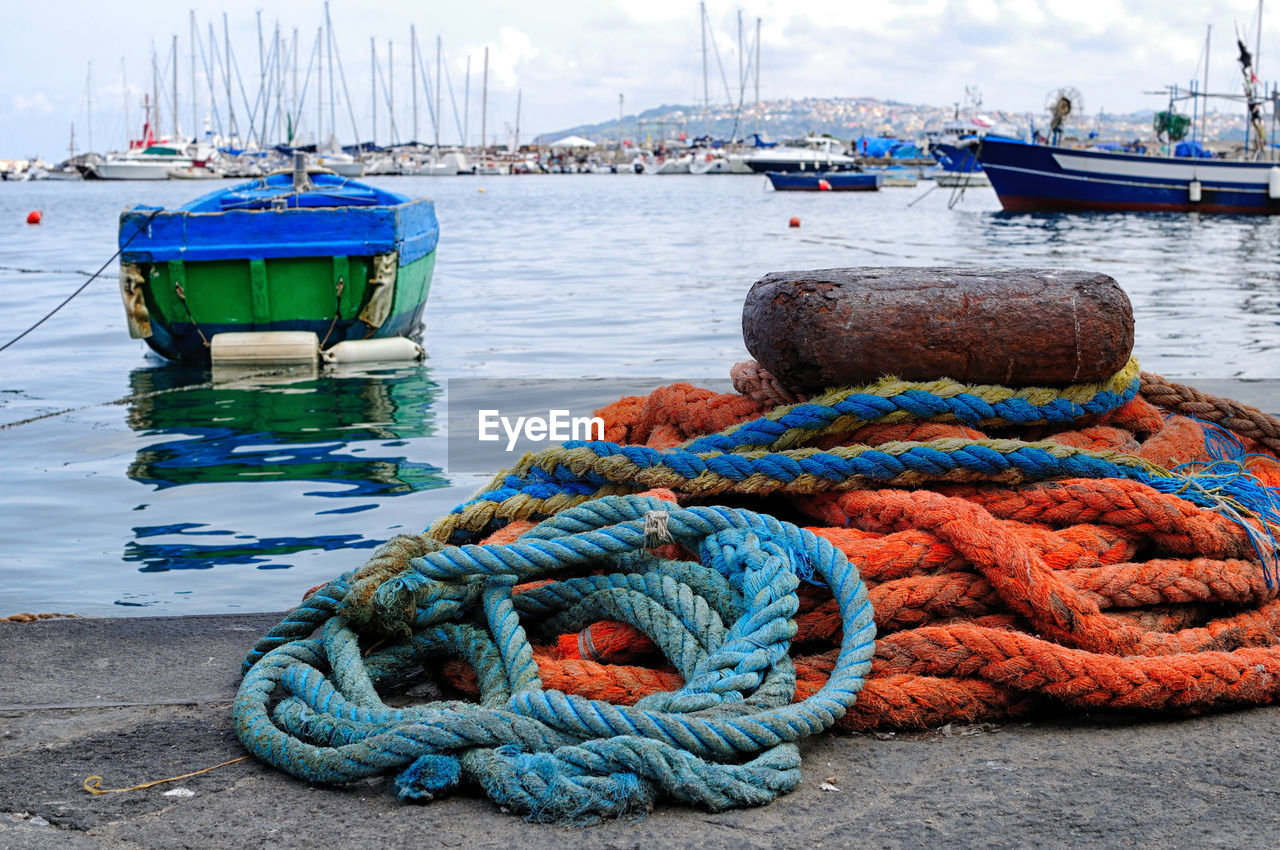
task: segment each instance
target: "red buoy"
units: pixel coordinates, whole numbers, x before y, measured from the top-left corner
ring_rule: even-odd
[[[817,184],[820,191],[830,191],[832,188],[830,183],[825,179],[820,179]]]
[[[789,227],[794,228],[799,228],[801,223],[799,217],[792,217],[789,222]]]
[[[31,225],[40,224],[42,220],[42,214],[39,210],[34,210],[29,212],[25,222]]]

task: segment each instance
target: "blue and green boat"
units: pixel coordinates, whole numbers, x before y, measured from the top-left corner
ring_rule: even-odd
[[[177,208],[132,206],[120,216],[121,288],[131,337],[144,339],[156,353],[173,360],[203,362],[210,359],[210,342],[215,334],[231,332],[314,331],[322,349],[343,341],[413,335],[419,327],[432,276],[439,231],[432,202],[390,192],[327,172],[296,169],[217,191]]]

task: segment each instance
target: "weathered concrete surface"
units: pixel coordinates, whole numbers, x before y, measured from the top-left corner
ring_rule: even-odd
[[[1280,738],[1280,709],[1264,708],[1190,719],[1162,720],[1088,716],[894,736],[825,736],[804,746],[804,786],[765,808],[716,814],[665,804],[650,816],[577,829],[530,825],[473,793],[414,807],[397,803],[385,778],[341,789],[314,787],[248,760],[200,776],[129,793],[94,797],[80,788],[85,776],[102,774],[104,787],[121,787],[190,772],[244,754],[230,727],[229,710],[243,653],[279,618],[275,614],[171,619],[60,620],[23,625],[0,623],[0,848],[425,847],[577,848],[1006,847],[1075,845],[1201,847],[1274,847],[1280,830],[1280,793],[1274,789],[1275,741]],[[839,792],[818,789],[827,778]]]

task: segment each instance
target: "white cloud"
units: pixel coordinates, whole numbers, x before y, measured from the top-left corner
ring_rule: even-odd
[[[23,114],[32,113],[43,115],[52,114],[55,110],[55,106],[44,92],[37,92],[33,94],[16,93],[12,97],[12,109],[20,118]]]

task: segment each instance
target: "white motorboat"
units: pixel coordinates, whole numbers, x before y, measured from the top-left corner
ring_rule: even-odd
[[[852,170],[856,165],[856,160],[843,152],[844,147],[840,140],[826,136],[810,136],[796,143],[757,148],[756,152],[746,157],[745,163],[753,172],[762,173],[766,172],[829,171]]]
[[[173,179],[190,180],[221,179],[224,173],[206,165],[194,165],[184,168],[177,168],[169,170],[169,177]]]
[[[89,164],[88,169],[94,178],[106,180],[169,180],[171,170],[192,168],[194,158],[179,149],[167,145],[153,144],[143,148],[135,148],[123,154],[110,154],[101,162]]]

